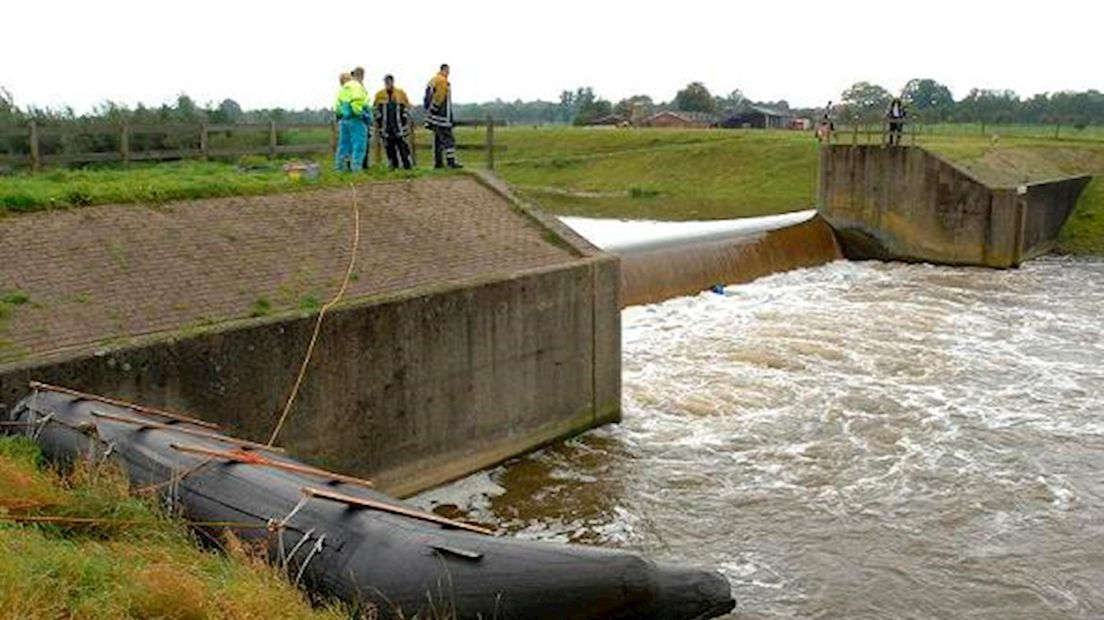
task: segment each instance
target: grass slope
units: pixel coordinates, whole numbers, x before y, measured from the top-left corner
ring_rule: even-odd
[[[547,143],[542,155],[509,146],[505,157],[500,158],[499,173],[523,194],[554,213],[606,217],[665,219],[719,219],[762,215],[811,208],[815,201],[817,150],[808,135],[791,132],[635,130],[604,129],[583,130],[566,128],[538,130]],[[534,130],[515,129],[502,131],[505,144],[534,139]]]
[[[22,173],[0,178],[0,214],[113,203],[136,203],[157,204],[173,200],[286,192],[345,184],[351,179],[366,181],[417,177],[431,172],[426,170],[390,172],[378,167],[358,175],[339,174],[323,163],[321,177],[316,181],[292,180],[280,169],[284,162],[252,159],[237,165],[221,162],[183,161],[134,165],[130,168],[106,167],[75,169],[49,169],[38,174]]]
[[[166,517],[151,503],[130,496],[125,480],[116,470],[79,466],[65,476],[45,467],[36,445],[20,438],[0,437],[0,516],[37,515],[136,520],[141,525],[20,525],[0,519],[0,616],[30,620],[66,618],[98,619],[153,618],[180,620],[219,618],[248,620],[277,619],[335,620],[349,616],[339,608],[315,609],[281,575],[229,538],[226,554],[200,550],[183,524]]]

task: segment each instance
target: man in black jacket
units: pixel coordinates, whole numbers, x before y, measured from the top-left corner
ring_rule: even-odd
[[[404,169],[410,170],[412,166],[409,147],[407,143],[407,129],[409,122],[409,111],[410,103],[404,90],[394,86],[394,77],[388,74],[384,78],[384,89],[377,92],[374,99],[375,119],[378,134],[383,142],[390,167],[393,171],[401,164]]]

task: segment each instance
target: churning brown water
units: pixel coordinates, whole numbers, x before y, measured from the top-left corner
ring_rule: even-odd
[[[633,548],[657,557],[717,567],[731,579],[741,618],[1104,618],[1104,261],[1043,259],[1011,271],[838,261],[729,288],[725,296],[708,293],[624,311],[624,421],[417,498],[426,505],[455,503],[470,516],[521,536]]]

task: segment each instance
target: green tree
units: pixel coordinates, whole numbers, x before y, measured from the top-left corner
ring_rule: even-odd
[[[655,103],[649,95],[634,95],[618,102],[613,108],[614,113],[626,119],[632,119],[634,111],[639,115],[646,117],[652,115],[655,107]]]
[[[882,86],[863,81],[854,84],[842,93],[841,102],[843,109],[843,114],[849,121],[856,122],[871,121],[881,117],[892,99],[891,93]]]
[[[1018,95],[1010,90],[1001,90],[979,89],[975,88],[962,100],[957,103],[955,109],[955,115],[957,120],[969,122],[980,122],[985,124],[1014,122],[1021,115],[1022,105]]]
[[[716,97],[716,109],[730,112],[740,112],[752,103],[746,97],[740,89],[735,89],[726,95]]]
[[[574,110],[574,115],[572,122],[576,125],[584,125],[592,123],[595,119],[612,114],[612,104],[607,100],[599,98],[590,87],[579,87],[571,97]]]
[[[903,91],[903,98],[908,106],[926,120],[931,121],[941,121],[947,119],[953,111],[955,103],[952,93],[948,87],[932,79],[924,78],[917,78],[909,81]]]
[[[702,82],[691,82],[683,89],[677,92],[674,102],[677,109],[682,111],[699,112],[714,112],[716,109],[716,101]]]
[[[10,124],[14,124],[22,120],[21,115],[18,109],[15,105],[13,95],[5,88],[0,85],[0,125]]]
[[[208,110],[207,114],[211,122],[219,124],[231,124],[240,122],[243,115],[243,111],[240,105],[232,99],[226,98],[216,108]]]

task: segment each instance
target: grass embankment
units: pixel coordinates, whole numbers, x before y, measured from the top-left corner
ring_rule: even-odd
[[[173,200],[277,193],[345,184],[352,179],[364,181],[412,178],[433,172],[424,169],[390,172],[379,166],[357,175],[335,173],[326,162],[322,162],[320,178],[313,181],[291,179],[281,168],[285,162],[249,159],[237,164],[209,161],[183,161],[132,165],[128,170],[117,167],[94,167],[79,169],[49,169],[36,174],[22,173],[0,178],[0,214],[115,203],[134,203],[157,204]]]
[[[762,215],[811,208],[815,201],[817,152],[808,135],[795,132],[762,132],[713,130],[581,129],[565,128],[533,129],[511,128],[498,132],[508,149],[499,159],[498,173],[528,198],[557,214],[673,220],[688,219],[718,219]]]
[[[185,620],[215,618],[248,619],[347,619],[348,614],[337,608],[313,609],[300,591],[232,538],[223,543],[227,553],[201,550],[183,523],[167,517],[149,501],[130,496],[124,476],[109,467],[79,466],[65,476],[45,466],[37,446],[20,438],[0,437],[0,598],[0,618],[38,619],[77,618],[87,619],[152,618]],[[30,515],[106,520],[95,524],[14,524],[9,517]]]
[[[808,209],[815,204],[817,145],[808,133],[787,131],[729,130],[678,130],[552,127],[513,127],[496,129],[496,143],[504,147],[497,155],[497,172],[527,198],[555,214],[674,220],[735,218]],[[212,162],[183,162],[137,166],[127,171],[117,169],[51,170],[35,175],[0,176],[0,212],[116,202],[155,203],[173,199],[278,192],[345,183],[350,177],[329,171],[328,156],[318,156],[324,172],[317,183],[288,180],[280,170],[280,163],[254,159],[255,168]],[[1012,184],[1073,174],[1104,175],[1104,141],[1095,130],[1066,134],[1060,139],[1016,136],[986,137],[968,127],[937,127],[939,135],[922,135],[918,143],[950,157],[995,183]],[[1104,255],[1104,181],[1095,181],[1084,194],[1063,233],[1059,251]],[[456,135],[461,143],[482,143],[483,129],[459,128]],[[463,151],[461,156],[471,168],[483,164],[483,152]],[[397,178],[377,167],[359,179]],[[398,176],[433,173],[425,168]],[[419,148],[422,162],[427,162],[428,150]]]

